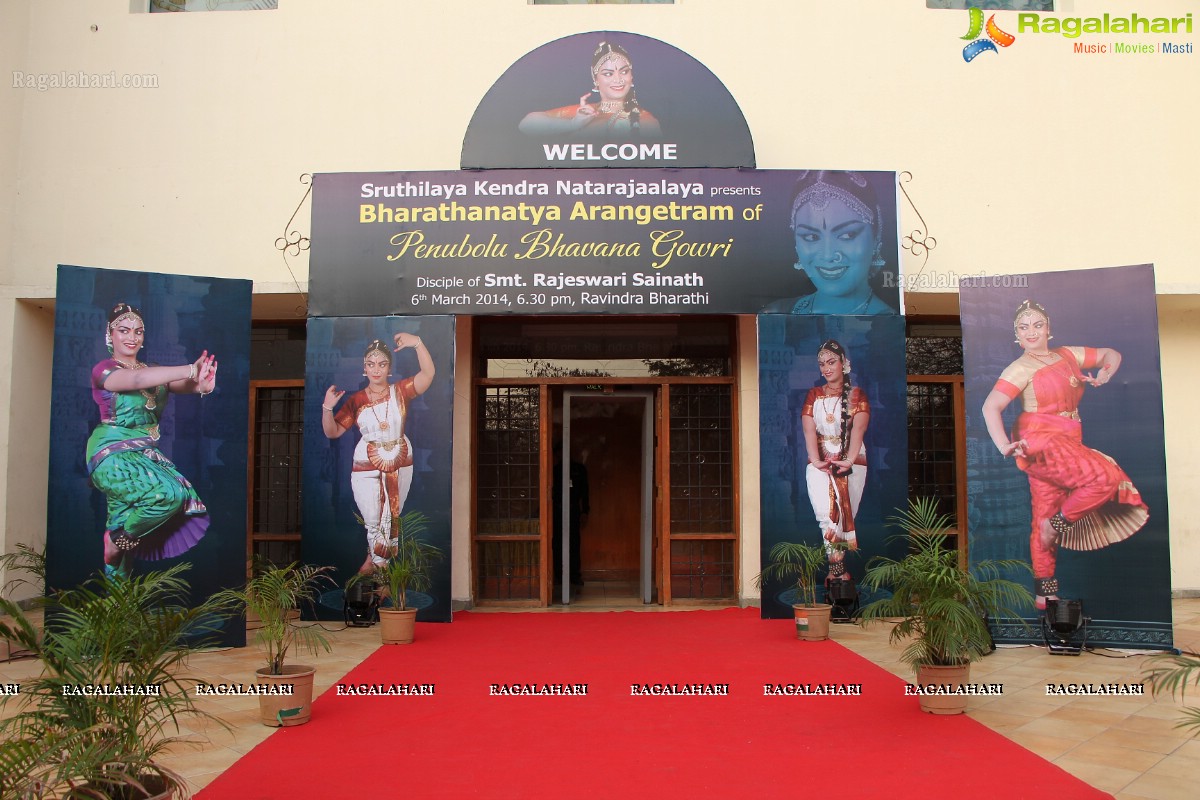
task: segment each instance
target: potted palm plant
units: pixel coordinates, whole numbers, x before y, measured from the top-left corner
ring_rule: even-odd
[[[1187,686],[1192,685],[1200,686],[1200,657],[1181,653],[1161,653],[1150,657],[1143,672],[1154,694],[1168,693],[1173,698],[1178,691],[1180,700],[1184,702]],[[1181,728],[1193,728],[1200,733],[1200,707],[1185,707],[1182,712],[1182,716],[1175,727]]]
[[[817,574],[826,564],[826,554],[823,546],[809,543],[784,541],[777,544],[769,552],[768,563],[754,580],[756,586],[760,588],[767,582],[795,582],[798,602],[793,604],[797,638],[809,641],[828,639],[832,606],[827,603],[816,603]]]
[[[891,590],[891,596],[879,599],[862,608],[862,623],[899,618],[890,635],[892,644],[907,642],[900,659],[914,670],[920,687],[958,687],[968,682],[970,663],[985,656],[993,647],[985,617],[1018,617],[1020,609],[1032,607],[1033,598],[1026,586],[1001,576],[1014,572],[1032,572],[1028,563],[1015,560],[988,560],[977,563],[971,571],[960,567],[957,551],[947,545],[947,531],[952,529],[948,515],[938,513],[936,500],[931,498],[910,499],[909,505],[888,520],[889,525],[903,529],[908,553],[898,560],[879,555],[869,561],[862,583],[871,590]],[[962,714],[966,705],[966,694],[931,694],[928,689],[919,695],[922,710],[940,714]]]
[[[300,725],[310,720],[315,670],[313,666],[287,664],[288,651],[302,651],[314,655],[332,649],[318,626],[293,624],[302,605],[315,602],[322,586],[334,584],[329,575],[331,567],[306,565],[296,562],[283,566],[256,560],[251,576],[243,588],[227,590],[217,595],[224,600],[244,606],[248,615],[257,617],[259,626],[254,639],[266,654],[266,666],[256,670],[258,683],[275,689],[263,689],[259,697],[261,722],[272,727]]]
[[[429,520],[421,511],[409,511],[392,520],[393,537],[391,554],[385,562],[377,565],[372,573],[361,577],[373,581],[381,600],[388,600],[391,606],[378,608],[382,642],[386,644],[408,644],[414,640],[417,609],[408,607],[408,590],[423,591],[429,588],[432,578],[431,570],[434,563],[442,557],[442,550],[423,538]]]
[[[21,681],[20,710],[0,723],[0,739],[7,740],[0,752],[0,797],[39,798],[82,797],[121,800],[188,797],[188,785],[182,777],[156,761],[165,748],[180,741],[180,717],[193,715],[217,719],[199,710],[181,673],[187,657],[213,632],[212,622],[230,611],[218,597],[188,608],[189,586],[182,576],[188,565],[178,565],[167,570],[129,578],[101,575],[77,588],[54,593],[41,604],[53,612],[41,636],[25,612],[10,600],[0,600],[0,608],[11,621],[0,622],[0,634],[15,641],[43,663],[41,673]]]
[[[18,543],[15,550],[0,556],[0,596],[32,582],[22,577],[12,577],[17,573],[26,573],[37,579],[37,588],[39,592],[44,585],[45,567],[45,552],[34,549],[23,543]],[[0,634],[0,663],[10,660],[16,650],[20,649],[17,642]],[[6,621],[7,614],[0,610],[0,622]]]

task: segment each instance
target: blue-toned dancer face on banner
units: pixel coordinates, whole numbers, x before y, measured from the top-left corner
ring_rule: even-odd
[[[859,172],[816,170],[801,173],[793,192],[790,220],[796,255],[795,269],[802,272],[812,287],[806,294],[773,302],[764,310],[773,313],[861,315],[891,314],[897,312],[875,291],[882,288],[887,262],[883,255],[885,216],[876,191],[867,175]]]

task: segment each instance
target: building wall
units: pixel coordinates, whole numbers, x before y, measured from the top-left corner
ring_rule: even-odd
[[[288,298],[306,290],[306,257],[285,261],[274,245],[307,188],[298,178],[309,172],[453,169],[458,165],[462,136],[480,97],[513,61],[549,40],[589,30],[627,30],[673,43],[712,69],[739,101],[754,136],[759,168],[834,167],[909,171],[906,188],[920,212],[902,212],[902,233],[919,229],[937,238],[929,262],[910,257],[904,265],[920,294],[910,297],[909,313],[937,313],[960,277],[1155,262],[1160,291],[1168,440],[1185,443],[1192,425],[1186,404],[1192,381],[1187,348],[1197,336],[1200,282],[1194,275],[1194,221],[1200,217],[1200,152],[1194,147],[1200,55],[1075,55],[1071,38],[1017,31],[1014,12],[998,12],[997,21],[1018,36],[1013,46],[966,63],[961,55],[967,12],[930,10],[919,0],[782,3],[765,0],[681,0],[673,6],[528,6],[524,0],[357,1],[285,0],[277,11],[149,15],[129,11],[138,0],[8,0],[0,5],[0,67],[29,74],[85,73],[152,76],[158,88],[29,90],[0,82],[0,313],[0,375],[0,484],[5,548],[44,529],[44,464],[36,459],[49,426],[44,403],[17,413],[14,391],[36,397],[49,391],[49,366],[20,331],[49,329],[35,301],[53,298],[56,263],[254,279],[257,292]],[[1200,457],[1181,445],[1169,446],[1175,588],[1200,589],[1197,508],[1189,480],[1200,468]],[[1195,9],[1189,0],[1158,0],[1151,4],[1071,0],[1071,16],[1130,13],[1181,17]],[[756,456],[743,452],[743,536],[755,541]],[[455,593],[466,592],[468,578],[458,569]],[[743,430],[757,406],[743,401]]]

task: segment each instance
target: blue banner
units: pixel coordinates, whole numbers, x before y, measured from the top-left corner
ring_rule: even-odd
[[[311,318],[308,323],[305,398],[303,555],[308,562],[335,566],[340,587],[357,572],[365,572],[385,558],[392,518],[416,510],[429,520],[425,539],[441,549],[443,557],[433,565],[432,584],[426,591],[408,591],[408,606],[417,608],[419,621],[451,621],[451,520],[454,329],[453,318]],[[339,589],[324,593],[319,610],[328,618],[342,618],[344,593]]]
[[[1153,269],[1152,265],[1009,276],[1003,289],[990,279],[964,279],[960,287],[966,396],[970,561],[999,558],[1030,560],[1036,595],[1083,602],[1088,644],[1166,649],[1172,645],[1168,514],[1159,345]],[[998,640],[1042,642],[1040,620],[1031,612],[1032,627],[1002,624]]]
[[[186,576],[196,598],[208,597],[220,588],[240,585],[245,578],[247,511],[246,504],[251,281],[59,266],[56,297],[47,536],[47,581],[50,588],[74,587],[105,567],[126,572],[164,569],[182,561],[193,565]],[[178,371],[168,385],[123,391],[113,389],[108,376],[161,366]],[[244,646],[245,626],[236,623],[221,632],[223,645]],[[197,382],[187,380],[188,365],[196,363],[204,351],[216,360],[199,364]],[[206,364],[215,369],[215,386],[205,382]],[[106,331],[113,336],[112,350],[106,343]]]

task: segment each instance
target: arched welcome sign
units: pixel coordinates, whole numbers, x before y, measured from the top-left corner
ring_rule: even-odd
[[[461,161],[462,169],[511,168],[686,167],[755,167],[753,141],[740,107],[721,81],[704,65],[680,49],[650,37],[630,33],[597,31],[572,35],[541,46],[518,60],[496,81],[479,104],[464,137]],[[593,78],[592,64],[610,59],[618,67],[627,55],[632,74],[613,74],[606,86],[603,75]]]

